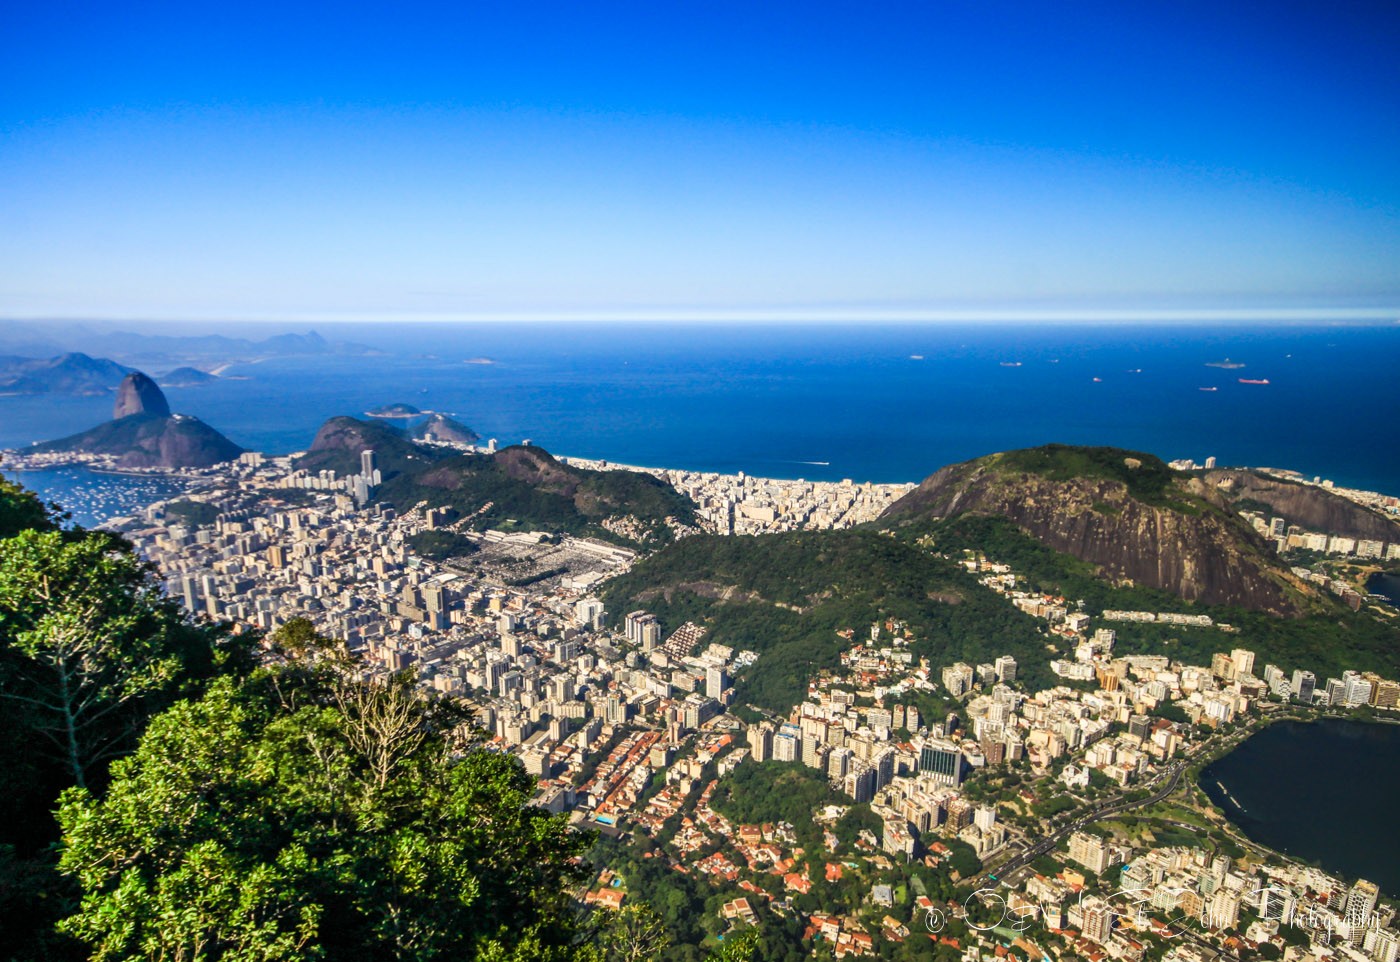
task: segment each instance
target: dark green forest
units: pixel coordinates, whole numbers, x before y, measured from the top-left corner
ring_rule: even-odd
[[[475,542],[463,535],[453,531],[442,529],[420,531],[408,538],[408,543],[412,550],[423,557],[433,561],[440,562],[455,557],[464,557],[476,553],[479,549]]]
[[[471,516],[473,529],[542,530],[589,536],[626,543],[632,542],[600,526],[598,522],[615,515],[631,514],[639,520],[652,540],[669,540],[670,532],[664,523],[668,516],[688,525],[694,520],[694,506],[663,481],[642,473],[622,471],[587,471],[557,464],[559,475],[544,482],[512,476],[500,459],[503,452],[493,455],[460,454],[435,463],[430,470],[401,474],[382,485],[375,495],[403,509],[425,501],[429,506],[451,508],[460,516]],[[536,456],[550,457],[536,448]]]
[[[1053,481],[1066,481],[1082,478],[1094,478],[1124,483],[1130,496],[1146,504],[1182,508],[1189,498],[1174,487],[1174,480],[1185,475],[1172,469],[1155,455],[1116,448],[1049,444],[1038,447],[1011,451],[991,456],[990,460],[997,470],[1039,475]],[[1130,458],[1137,462],[1137,467],[1129,467],[1125,460]]]
[[[786,822],[801,827],[810,821],[812,814],[827,805],[849,806],[850,799],[830,788],[824,773],[797,762],[766,761],[738,766],[722,779],[710,801],[712,807],[736,824],[752,824]]]

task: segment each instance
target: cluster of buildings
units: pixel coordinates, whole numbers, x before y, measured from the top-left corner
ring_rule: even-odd
[[[300,470],[291,471],[280,479],[279,487],[309,491],[342,492],[351,495],[358,506],[366,505],[374,489],[382,483],[381,470],[377,467],[375,453],[371,450],[364,450],[360,456],[360,470],[353,475],[339,476],[334,469],[322,469],[318,471]],[[262,454],[249,453],[240,457],[256,466],[262,463]]]
[[[1099,627],[1089,632],[1094,623],[1144,623],[1210,629],[1238,635],[1237,629],[1201,613],[1104,610],[1095,619],[1082,612],[1071,612],[1064,598],[1019,589],[1017,576],[1008,566],[978,556],[961,562],[986,586],[1006,596],[1021,610],[1046,620],[1052,634],[1075,643],[1073,658],[1052,658],[1050,671],[1070,682],[1096,682],[1103,691],[1120,691],[1134,703],[1137,714],[1151,713],[1163,702],[1176,702],[1192,721],[1210,725],[1230,722],[1261,698],[1268,697],[1306,705],[1352,707],[1364,705],[1389,709],[1400,707],[1400,682],[1369,672],[1347,671],[1320,684],[1313,672],[1298,668],[1289,673],[1272,664],[1264,666],[1261,677],[1254,672],[1254,652],[1242,649],[1215,654],[1209,667],[1175,663],[1163,656],[1112,657],[1117,634],[1113,628]],[[998,675],[1001,664],[972,667],[959,664],[943,670],[943,686],[956,697],[978,683],[985,684]],[[1319,582],[1328,579],[1298,567],[1293,573]],[[1356,594],[1349,586],[1336,582],[1334,592]]]
[[[630,564],[632,553],[596,541],[494,532],[469,535],[507,571],[527,562],[561,574],[536,581],[483,575],[497,568],[433,563],[413,550],[414,538],[442,523],[433,511],[398,512],[373,502],[373,456],[350,479],[296,473],[290,461],[249,455],[187,496],[217,508],[217,521],[189,524],[154,507],[122,527],[189,610],[269,630],[300,616],[363,655],[368,674],[413,669],[422,686],[466,700],[495,747],[518,755],[540,784],[537,804],[609,832],[636,830],[654,836],[680,822],[665,844],[672,866],[745,891],[721,910],[732,924],[751,924],[774,899],[752,873],[775,873],[788,897],[806,894],[815,882],[799,864],[790,825],[734,825],[708,805],[719,778],[736,765],[772,761],[809,767],[854,804],[867,804],[882,828],[840,855],[828,830],[826,877],[924,862],[936,866],[958,842],[984,858],[1028,841],[1014,813],[1027,812],[1036,792],[1007,809],[969,797],[965,783],[978,771],[1010,765],[1073,795],[1101,777],[1123,788],[1146,782],[1191,745],[1191,724],[1227,724],[1268,698],[1318,705],[1399,705],[1400,683],[1357,671],[1320,681],[1309,672],[1267,665],[1256,675],[1254,652],[1238,647],[1198,667],[1158,656],[1116,655],[1114,621],[1151,621],[1228,631],[1197,616],[1154,612],[1107,612],[1093,619],[1058,598],[1020,590],[1011,568],[980,558],[967,562],[986,584],[1046,623],[1046,635],[1074,651],[1050,665],[1067,683],[1035,693],[1024,692],[1015,656],[935,667],[913,655],[914,633],[893,619],[869,626],[868,639],[847,630],[839,668],[819,675],[790,714],[746,724],[730,713],[735,676],[759,656],[707,641],[704,628],[687,623],[670,631],[649,611],[606,612],[594,592],[600,580]],[[1372,962],[1397,962],[1392,914],[1310,869],[1264,870],[1203,859],[1199,849],[1134,849],[1082,831],[1069,839],[1069,868],[1055,877],[1031,875],[1007,904],[1037,906],[1048,929],[1067,934],[1081,956],[1143,959],[1144,935],[1177,912],[1255,944],[1281,940],[1281,925],[1347,934],[1338,943]],[[737,532],[851,524],[874,516],[907,486],[817,485],[668,472],[666,478],[701,503],[708,527]],[[812,911],[804,921],[845,956],[869,955],[878,939],[920,936],[921,917],[871,892],[885,919],[871,928],[851,917]],[[1085,882],[1116,872],[1127,886],[1149,889],[1150,914],[1136,916]],[[605,880],[590,897],[614,908],[626,897],[621,886]],[[935,718],[919,706],[954,699],[957,710]],[[1199,944],[1188,939],[1170,950],[1183,962]],[[1247,933],[1234,933],[1245,910],[1259,917]]]
[[[514,589],[503,579],[476,580],[420,557],[412,547],[413,536],[436,527],[435,513],[414,511],[402,516],[386,504],[361,504],[340,483],[326,490],[302,487],[309,477],[291,470],[286,458],[250,462],[225,485],[208,487],[184,497],[217,510],[217,520],[207,525],[192,525],[159,504],[120,526],[144,556],[159,567],[171,596],[182,600],[190,611],[271,631],[292,618],[309,618],[321,633],[343,640],[375,664],[390,670],[439,662],[438,648],[458,646],[475,635],[517,634],[520,627],[552,641],[598,627],[601,609],[576,606],[586,599],[576,584],[563,577],[550,581],[551,594]],[[627,550],[585,539],[567,538],[546,546],[552,557],[572,561],[589,576],[575,580],[591,583],[604,573],[623,568],[634,556]],[[474,536],[484,550],[510,551],[515,542],[540,547],[540,535],[487,533]]]
[[[78,451],[54,451],[38,452],[24,448],[3,451],[3,461],[7,472],[39,471],[62,467],[80,465],[96,471],[104,471],[129,475],[196,480],[223,474],[230,466],[224,465],[206,468],[127,467],[120,464],[121,456]]]
[[[1110,958],[1136,962],[1146,957],[1149,945],[1167,946],[1162,958],[1180,962],[1211,962],[1223,948],[1234,956],[1271,944],[1277,956],[1296,962],[1312,959],[1345,959],[1357,962],[1395,962],[1400,956],[1400,932],[1394,928],[1395,907],[1380,902],[1378,886],[1362,879],[1349,887],[1312,866],[1243,863],[1198,847],[1132,847],[1085,831],[1070,836],[1064,869],[1053,875],[1034,873],[1006,896],[1007,916],[1019,931],[1037,926],[1056,937],[1072,956],[1090,959]]]
[[[887,507],[914,488],[914,484],[857,484],[848,479],[837,482],[753,478],[741,473],[734,475],[664,469],[627,467],[603,461],[574,458],[560,458],[571,465],[597,470],[622,469],[647,472],[670,483],[676,490],[694,500],[700,522],[707,531],[723,534],[754,534],[802,530],[842,529],[876,519]]]
[[[1256,531],[1280,551],[1303,549],[1337,557],[1353,557],[1365,560],[1400,560],[1400,541],[1391,542],[1310,531],[1277,516],[1269,516],[1257,511],[1240,512]]]

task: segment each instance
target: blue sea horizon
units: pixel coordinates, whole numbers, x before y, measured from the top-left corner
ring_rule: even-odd
[[[290,357],[234,364],[216,384],[166,390],[173,409],[200,417],[246,448],[277,454],[306,449],[323,420],[397,402],[451,414],[485,437],[512,444],[527,438],[553,453],[631,464],[814,480],[917,482],[941,466],[996,451],[1054,442],[1120,446],[1172,459],[1217,457],[1219,464],[1292,468],[1349,486],[1400,493],[1400,445],[1394,444],[1400,397],[1393,378],[1400,361],[1400,326],[963,324],[478,324],[316,325],[325,337],[368,344],[383,354]],[[111,399],[47,397],[0,397],[0,447],[19,447],[80,431],[110,416]],[[1208,366],[1228,358],[1242,368]]]

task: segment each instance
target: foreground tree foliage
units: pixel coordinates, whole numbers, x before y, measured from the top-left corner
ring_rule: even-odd
[[[12,537],[22,531],[31,530],[45,531],[55,529],[57,520],[52,511],[30,491],[0,475],[0,539]]]
[[[0,636],[6,645],[0,665],[0,697],[19,709],[22,727],[40,738],[37,747],[64,769],[74,785],[85,785],[112,758],[129,750],[148,715],[215,673],[232,650],[218,632],[188,624],[174,604],[160,592],[146,565],[133,555],[126,543],[102,533],[24,531],[4,542],[0,558]]]
[[[71,887],[58,876],[54,851],[59,832],[53,813],[59,793],[71,785],[103,786],[110,761],[133,750],[149,718],[181,698],[199,693],[210,678],[222,673],[245,673],[252,666],[249,640],[212,626],[193,623],[161,592],[150,568],[137,558],[125,540],[105,533],[59,528],[65,519],[22,488],[0,478],[0,958],[69,958],[77,948],[54,935],[54,922],[69,907]]]
[[[409,678],[366,684],[347,680],[341,667],[294,662],[258,673],[245,685],[220,680],[201,700],[182,703],[154,720],[133,757],[117,762],[105,799],[77,787],[64,795],[59,815],[66,837],[60,866],[77,877],[83,891],[82,908],[61,927],[93,948],[93,959],[568,959],[593,957],[570,909],[568,887],[583,877],[578,858],[591,840],[568,829],[566,819],[528,805],[535,784],[512,757],[474,747],[454,756],[455,714],[414,694]]]

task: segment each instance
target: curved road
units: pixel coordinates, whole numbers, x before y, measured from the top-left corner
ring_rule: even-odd
[[[999,879],[1023,867],[1042,855],[1054,849],[1061,839],[1087,825],[1119,812],[1154,804],[1170,795],[1176,788],[1187,763],[1179,761],[1154,778],[1149,785],[1165,778],[1166,784],[1160,789],[1143,799],[1129,799],[1119,798],[1103,802],[1088,810],[1074,821],[1044,837],[1033,846],[998,866],[996,877]],[[986,869],[974,877],[972,881],[979,882],[990,874]]]

